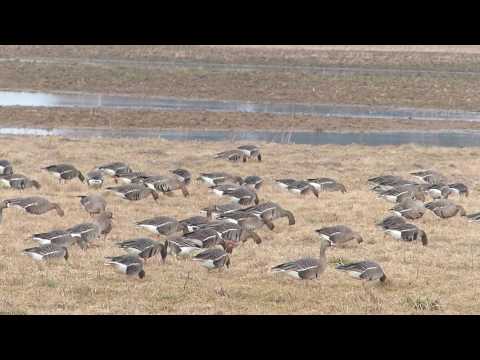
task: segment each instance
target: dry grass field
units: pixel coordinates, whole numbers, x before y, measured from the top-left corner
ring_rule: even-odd
[[[26,215],[14,209],[6,209],[0,229],[0,312],[4,314],[408,314],[412,313],[433,314],[480,313],[478,301],[480,278],[479,274],[480,246],[478,239],[479,226],[457,217],[444,221],[429,213],[415,223],[427,232],[431,243],[424,248],[420,243],[401,243],[385,237],[374,225],[392,205],[375,197],[368,189],[367,178],[387,173],[408,176],[408,172],[421,168],[433,168],[457,180],[465,181],[471,188],[470,198],[459,200],[469,212],[480,210],[478,148],[463,149],[420,147],[411,145],[386,147],[345,146],[316,146],[261,144],[265,161],[237,164],[211,159],[214,153],[241,144],[233,143],[171,142],[160,140],[70,140],[59,138],[27,138],[3,137],[0,157],[12,160],[15,171],[38,179],[43,186],[40,190],[29,189],[25,191],[1,190],[1,198],[39,194],[62,205],[66,214],[62,219],[52,212],[41,216]],[[128,162],[134,169],[160,174],[179,166],[190,169],[195,177],[200,172],[222,170],[241,175],[259,175],[265,178],[265,186],[258,192],[261,199],[275,201],[295,213],[297,224],[289,227],[285,219],[279,220],[273,233],[265,228],[259,231],[264,241],[260,246],[248,241],[232,254],[232,267],[222,272],[210,272],[192,261],[176,261],[169,256],[165,265],[153,260],[146,265],[146,278],[129,279],[102,264],[104,256],[123,254],[113,242],[149,234],[135,228],[133,222],[157,215],[169,215],[179,219],[198,214],[200,208],[221,200],[208,192],[206,186],[195,184],[190,185],[191,198],[162,196],[157,204],[151,198],[133,203],[111,196],[106,197],[114,216],[114,228],[106,242],[98,241],[99,246],[84,253],[77,247],[71,247],[71,259],[39,265],[21,254],[21,250],[34,244],[29,238],[32,234],[70,226],[90,219],[74,196],[90,192],[86,185],[74,180],[66,185],[59,185],[53,177],[39,170],[41,166],[63,162],[72,163],[85,172],[98,165],[117,160]],[[269,272],[270,267],[301,256],[318,256],[319,240],[313,231],[323,225],[347,224],[363,235],[365,242],[328,250],[329,267],[318,281],[297,281]],[[304,198],[284,192],[273,185],[273,179],[283,177],[305,178],[310,176],[329,176],[343,182],[349,191],[345,193],[322,193],[319,199],[309,196]],[[345,261],[370,259],[382,265],[390,280],[384,285],[362,283],[334,270],[335,263],[341,259]]]

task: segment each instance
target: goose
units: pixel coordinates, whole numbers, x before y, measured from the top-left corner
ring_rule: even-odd
[[[81,195],[77,197],[81,198],[80,199],[80,203],[83,207],[91,216],[99,214],[106,211],[106,208],[107,204],[105,200],[102,196],[98,195]]]
[[[193,260],[198,262],[203,266],[210,270],[216,268],[220,270],[225,266],[228,268],[230,265],[230,258],[228,254],[225,250],[218,248],[211,248],[213,249],[208,249],[199,253],[193,257]]]
[[[44,245],[55,244],[53,245],[68,247],[72,245],[76,242],[75,238],[71,236],[70,232],[63,230],[55,230],[45,233],[34,234],[31,240],[37,241],[40,245]]]
[[[355,240],[360,244],[363,240],[362,236],[357,232],[354,231],[350,228],[346,226],[342,225],[338,225],[334,226],[326,227],[316,230],[315,231],[321,238],[332,242],[336,245],[342,245],[350,241]]]
[[[146,178],[143,182],[146,186],[152,190],[161,192],[167,195],[171,195],[173,191],[177,190],[181,190],[184,197],[188,197],[189,193],[185,183],[181,181],[176,177],[156,176]]]
[[[306,180],[309,184],[317,189],[317,191],[327,192],[339,191],[343,193],[346,193],[346,189],[344,185],[331,178],[311,178],[313,179],[308,179]]]
[[[178,222],[185,227],[184,231],[188,232],[192,232],[196,230],[197,230],[204,225],[208,224],[210,221],[207,217],[201,216],[194,216],[187,218],[180,221]]]
[[[394,207],[390,210],[398,216],[402,216],[407,219],[412,220],[420,218],[426,213],[426,209],[422,201],[410,199],[406,199],[399,203]]]
[[[327,248],[336,245],[331,241],[323,239],[322,238],[320,246],[320,254],[319,258],[314,258],[310,257],[302,258],[297,260],[284,263],[271,268],[271,272],[282,272],[288,275],[297,279],[307,280],[316,279],[324,272],[327,266],[326,252]]]
[[[11,164],[8,160],[0,160],[0,175],[6,175],[13,174],[13,168]]]
[[[93,222],[89,223],[82,223],[78,225],[72,227],[66,230],[66,231],[70,233],[72,237],[77,238],[77,242],[80,247],[84,250],[86,250],[91,242],[97,239],[100,235],[104,235],[104,240],[106,240],[107,235],[111,232],[112,228],[112,221],[113,216],[111,212],[107,211],[100,214],[95,217]]]
[[[164,235],[166,236],[171,235],[177,232],[182,232],[186,229],[186,225],[179,222],[175,219],[170,217],[162,216],[152,218],[137,222],[136,225],[138,228],[142,228],[148,231],[158,235]]]
[[[287,188],[287,190],[291,192],[296,194],[305,195],[310,192],[312,192],[318,199],[319,195],[318,192],[316,188],[306,181],[295,181],[294,183],[290,184]]]
[[[379,193],[379,197],[394,203],[400,202],[407,199],[411,199],[423,201],[425,200],[425,196],[423,191],[419,190],[416,185],[409,184],[407,185],[402,185],[398,187],[395,187],[389,190],[383,191]]]
[[[261,237],[255,232],[247,227],[232,223],[233,222],[217,221],[206,225],[205,228],[213,229],[217,232],[221,240],[225,241],[229,241],[233,242],[238,245],[241,242],[245,242],[249,239],[252,238],[256,244],[260,244],[262,241]]]
[[[420,240],[425,247],[428,243],[428,239],[426,233],[413,224],[406,223],[404,224],[391,225],[388,229],[384,230],[384,232],[392,237],[396,240],[401,240],[411,242],[409,241]]]
[[[197,242],[186,239],[182,237],[173,237],[175,238],[170,238],[166,240],[166,244],[168,244],[168,249],[170,254],[172,254],[175,258],[180,257],[186,257],[194,255],[199,252],[203,251],[203,247]]]
[[[448,185],[442,184],[438,183],[440,184],[433,184],[428,187],[426,191],[427,191],[430,196],[434,199],[446,199],[453,192]]]
[[[284,189],[287,189],[289,186],[294,184],[297,180],[289,178],[285,179],[276,179],[275,182],[278,186]]]
[[[247,161],[247,157],[244,152],[238,149],[236,150],[230,150],[222,152],[219,153],[214,156],[214,159],[222,159],[234,162],[238,162],[241,161],[245,162]]]
[[[443,175],[436,171],[430,170],[425,170],[423,171],[413,172],[409,174],[425,182],[433,185],[434,184],[446,183],[447,182],[447,178]]]
[[[201,209],[201,213],[207,215],[205,216],[211,220],[211,219],[216,218],[221,215],[224,214],[238,210],[243,208],[243,206],[236,202],[230,202],[232,203],[222,204],[217,204],[209,207]]]
[[[220,234],[214,229],[210,228],[202,228],[186,234],[181,237],[185,240],[195,243],[203,248],[209,248],[221,243],[222,241]]]
[[[94,188],[100,188],[103,186],[104,180],[103,173],[98,170],[94,170],[89,172],[86,174],[86,181],[88,186]]]
[[[123,173],[118,173],[113,176],[115,183],[122,182],[120,183],[126,184],[137,183],[141,183],[150,176],[143,172],[121,172]]]
[[[234,184],[221,184],[216,186],[210,187],[210,191],[216,195],[219,196],[223,196],[224,192],[227,191],[232,191],[236,190],[240,188],[240,185]]]
[[[29,256],[36,261],[49,260],[57,258],[63,258],[68,261],[69,255],[67,248],[63,246],[59,246],[54,244],[49,244],[45,245],[42,245],[38,247],[29,248],[22,251],[22,254]]]
[[[41,215],[52,210],[55,210],[59,216],[64,217],[64,212],[59,204],[51,202],[44,198],[34,196],[36,197],[28,197],[8,199],[1,202],[0,205],[0,223],[2,219],[2,213],[3,209],[8,208],[19,208],[25,211],[30,214],[37,215]]]
[[[127,172],[132,172],[131,168],[126,164],[121,162],[115,162],[110,164],[102,165],[97,167],[96,170],[98,170],[105,174],[113,177],[114,175]]]
[[[188,170],[180,168],[177,169],[169,171],[174,174],[178,179],[186,185],[189,185],[191,181],[191,174]]]
[[[167,245],[165,245],[159,241],[155,241],[151,239],[147,238],[137,238],[135,239],[128,240],[115,244],[119,247],[123,249],[130,254],[137,255],[145,260],[145,262],[150,258],[160,253],[161,261],[164,263],[167,256]]]
[[[470,220],[467,221],[472,222],[480,222],[480,212],[475,212],[477,213],[473,213],[465,216]]]
[[[158,193],[152,189],[148,188],[142,184],[130,184],[128,185],[123,185],[115,187],[109,187],[105,189],[110,192],[111,192],[120,197],[127,200],[132,201],[138,201],[146,198],[151,195],[156,202],[159,197]]]
[[[389,185],[396,182],[404,180],[401,177],[392,175],[381,175],[383,176],[379,176],[371,178],[368,179],[368,182],[379,185]]]
[[[261,217],[253,215],[248,211],[239,211],[235,212],[231,212],[218,217],[218,220],[231,222],[237,224],[246,228],[250,230],[254,230],[259,229],[266,224]]]
[[[458,205],[448,200],[443,199],[441,200],[437,200],[426,204],[425,207],[436,215],[441,218],[448,218],[456,216],[458,213],[461,217],[466,216],[466,212],[464,208],[460,205]]]
[[[449,184],[448,186],[452,193],[456,194],[456,195],[468,197],[469,195],[469,190],[467,186],[465,184],[461,183],[452,183],[454,184]]]
[[[401,179],[397,179],[399,180],[387,181],[383,182],[372,187],[371,190],[375,192],[380,193],[397,188],[404,187],[409,187],[413,188],[418,187],[421,185],[413,181]],[[421,187],[420,190],[422,190]]]
[[[22,190],[27,188],[36,187],[34,188],[39,189],[42,187],[38,181],[30,179],[24,175],[18,174],[7,174],[9,175],[4,175],[0,177],[0,185],[1,187],[17,189]]]
[[[244,180],[244,184],[249,187],[254,189],[259,190],[261,187],[264,181],[261,177],[257,176],[246,176]]]
[[[252,207],[247,210],[249,213],[259,217],[262,219],[270,230],[273,230],[274,226],[273,221],[274,221],[280,218],[287,217],[289,222],[290,226],[295,224],[295,217],[291,211],[286,210],[276,203],[269,201],[270,202],[265,202]]]
[[[393,215],[385,218],[380,222],[376,224],[376,226],[384,230],[386,230],[396,226],[399,225],[405,224],[406,222],[405,218],[402,217],[397,215]]]
[[[253,201],[256,205],[257,204],[259,203],[259,199],[257,194],[255,191],[243,186],[236,189],[223,191],[223,196],[226,196],[237,202],[242,205],[250,205]]]
[[[68,164],[59,164],[57,165],[52,165],[42,168],[42,169],[47,171],[51,173],[57,178],[61,184],[62,179],[64,182],[77,178],[83,183],[85,179],[82,173],[72,165]]]
[[[143,268],[144,264],[144,260],[137,255],[122,255],[124,256],[108,257],[104,258],[108,261],[104,262],[106,266],[113,266],[116,271],[127,275],[128,276],[137,276],[142,280],[146,274]]]
[[[260,148],[258,146],[254,145],[243,145],[238,147],[238,149],[242,151],[249,159],[252,158],[256,157],[259,162],[263,161],[262,160],[262,156],[260,152]]]
[[[215,172],[211,173],[201,173],[197,180],[205,183],[210,186],[214,186],[227,182],[236,183],[242,185],[243,183],[243,179],[239,176],[232,175],[224,172]]]
[[[379,280],[381,283],[385,282],[387,278],[382,268],[376,263],[368,260],[347,264],[343,264],[336,266],[337,270],[347,273],[354,278],[362,280],[371,281]]]

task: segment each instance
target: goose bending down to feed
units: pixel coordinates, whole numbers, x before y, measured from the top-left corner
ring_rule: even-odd
[[[170,176],[172,177],[160,176],[153,176],[155,177],[150,177],[144,180],[143,182],[146,186],[152,190],[156,191],[161,192],[166,195],[172,195],[172,192],[176,190],[181,190],[184,197],[188,197],[190,195],[188,191],[185,183],[181,181],[176,177]]]
[[[255,145],[243,145],[238,147],[238,149],[242,151],[246,156],[248,159],[255,158],[255,156],[260,163],[262,160],[262,156],[259,147]]]
[[[51,202],[44,198],[40,197],[24,197],[22,198],[17,198],[9,199],[5,200],[0,203],[0,221],[1,223],[3,209],[8,208],[19,208],[30,214],[37,215],[41,215],[46,213],[52,210],[55,210],[59,216],[64,217],[64,212],[59,204]]]
[[[110,257],[106,257],[105,265],[109,266],[113,266],[116,271],[132,277],[137,276],[142,280],[146,274],[143,268],[144,264],[144,260],[137,255],[124,255],[122,256]]]
[[[95,169],[101,171],[103,174],[108,175],[113,177],[113,176],[121,173],[132,172],[132,169],[126,164],[122,162],[116,162],[108,164],[99,166]]]
[[[396,240],[400,240],[410,242],[416,240],[420,240],[425,247],[428,243],[428,239],[426,233],[413,224],[406,223],[404,224],[400,224],[393,226],[391,226],[387,229],[383,231],[392,237]]]
[[[469,195],[469,190],[467,186],[465,184],[461,183],[452,183],[454,184],[449,184],[448,186],[451,191],[451,193],[455,194],[459,196],[463,196],[468,197]]]
[[[256,244],[261,244],[262,240],[260,236],[250,228],[246,226],[242,226],[234,223],[222,221],[218,221],[208,224],[207,224],[205,228],[215,230],[218,234],[221,240],[231,242],[237,246],[241,242],[246,242],[251,237]]]
[[[336,269],[343,272],[347,273],[354,278],[362,280],[371,281],[379,280],[381,283],[385,282],[387,278],[381,266],[374,262],[368,260],[346,264],[337,265]]]
[[[71,233],[65,230],[55,230],[45,233],[34,234],[31,240],[37,241],[41,245],[46,245],[53,244],[59,246],[69,247],[74,244],[76,240],[71,234]]]
[[[100,237],[100,235],[104,235],[104,240],[106,240],[107,235],[111,232],[112,228],[112,220],[113,216],[111,212],[107,211],[102,213],[95,217],[93,222],[89,223],[83,223],[70,228],[66,230],[70,233],[72,237],[77,238],[77,242],[81,249],[86,250],[92,242]]]
[[[288,275],[297,279],[307,280],[316,279],[324,272],[327,266],[326,251],[328,247],[335,246],[335,244],[328,240],[322,239],[320,246],[320,254],[319,258],[314,258],[310,257],[302,258],[298,260],[284,263],[271,268],[271,272],[282,272]]]
[[[288,217],[288,222],[290,226],[295,224],[295,218],[292,212],[283,208],[276,203],[268,201],[270,202],[265,202],[252,207],[246,210],[249,213],[259,217],[262,219],[270,230],[274,229],[273,221],[284,217]]]
[[[227,184],[222,184],[215,186],[209,188],[209,192],[210,191],[213,193],[218,196],[223,196],[226,191],[233,191],[238,189],[242,186],[235,184],[229,184],[225,183]]]
[[[397,215],[393,215],[385,218],[380,222],[375,225],[381,229],[386,230],[388,229],[396,226],[405,224],[406,222],[405,218],[402,217]]]
[[[264,181],[261,177],[257,176],[246,176],[244,180],[244,185],[256,190],[259,190],[261,187]]]
[[[7,175],[2,175],[0,178],[0,187],[11,188],[21,190],[28,188],[35,187],[36,189],[40,189],[42,187],[38,181],[30,179],[24,175],[18,174],[9,174]]]
[[[311,179],[307,179],[307,181],[310,185],[314,187],[320,192],[330,192],[339,191],[343,193],[346,193],[347,191],[344,185],[331,178],[313,178]]]
[[[239,225],[251,230],[255,230],[259,229],[265,225],[267,225],[265,221],[259,217],[252,214],[248,211],[244,211],[240,210],[240,211],[228,213],[217,218],[218,220],[231,222]],[[269,226],[270,230],[274,229]]]
[[[426,190],[426,191],[432,198],[433,199],[447,199],[452,192],[453,192],[448,185],[442,184],[431,184]]]
[[[427,170],[423,171],[413,172],[409,174],[425,182],[426,183],[433,184],[431,185],[436,184],[447,183],[447,178],[443,175],[436,171],[430,170]]]
[[[201,210],[201,213],[206,215],[206,217],[210,220],[227,213],[242,209],[244,207],[243,206],[236,202],[229,202],[231,203],[223,204],[218,204],[210,206]]]
[[[368,179],[368,182],[371,183],[379,185],[390,185],[399,181],[402,181],[403,179],[401,177],[393,175],[381,175],[383,176],[379,176],[371,178]]]
[[[228,268],[230,265],[230,259],[229,254],[225,250],[218,248],[211,248],[213,249],[208,249],[199,253],[193,257],[193,261],[197,261],[203,266],[210,270],[215,269],[221,269],[225,266]]]
[[[194,231],[190,233],[183,235],[182,239],[190,241],[195,243],[203,248],[209,248],[214,246],[218,244],[222,244],[222,240],[220,234],[215,230],[211,228],[203,228]]]
[[[170,238],[166,240],[166,244],[168,244],[168,249],[169,253],[173,255],[175,258],[180,257],[185,258],[193,255],[204,250],[202,246],[196,242],[186,239],[183,237],[173,237],[175,238]]]
[[[297,180],[289,178],[285,178],[287,179],[276,179],[275,181],[276,185],[280,187],[281,188],[286,189],[291,185],[295,184],[297,181]]]
[[[0,175],[6,175],[13,174],[13,168],[9,160],[0,160]]]
[[[154,190],[147,187],[142,184],[128,184],[130,185],[125,185],[114,187],[108,187],[106,190],[113,193],[118,196],[124,199],[131,201],[138,201],[146,198],[151,195],[156,202],[159,197],[158,193]]]
[[[184,232],[192,232],[199,229],[203,226],[209,223],[210,221],[207,217],[201,216],[194,216],[182,220],[178,222],[183,226],[184,226]]]
[[[174,174],[178,179],[186,185],[189,185],[191,181],[191,172],[185,169],[179,168],[177,169],[169,171]]]
[[[287,188],[287,190],[291,192],[296,194],[305,195],[309,193],[309,192],[313,193],[318,199],[319,195],[318,190],[308,182],[306,181],[295,181],[294,183],[290,184]]]
[[[315,231],[321,238],[332,242],[336,245],[343,245],[349,241],[356,240],[360,244],[363,240],[362,236],[357,232],[353,231],[352,229],[346,226],[342,225],[338,225],[334,226],[326,227],[316,230]]]
[[[136,225],[138,228],[142,228],[146,230],[155,234],[160,235],[168,236],[178,232],[182,232],[186,230],[187,226],[179,222],[174,218],[163,216],[160,216],[152,218],[137,222]]]
[[[457,215],[457,214],[461,216],[466,216],[466,212],[464,208],[460,205],[458,205],[448,200],[442,199],[444,200],[437,200],[426,204],[425,207],[432,212],[437,216],[444,219],[453,217]]]
[[[404,185],[387,190],[379,193],[379,197],[391,202],[397,203],[407,199],[410,199],[423,201],[425,200],[425,196],[423,191],[419,189],[416,185],[408,184],[409,185]]]
[[[157,255],[160,255],[161,261],[164,263],[167,256],[167,246],[159,241],[155,241],[151,239],[147,238],[138,238],[134,239],[128,240],[120,242],[116,245],[123,249],[130,254],[137,255],[145,260],[145,262],[150,258]]]
[[[82,195],[77,197],[81,198],[80,199],[80,203],[83,207],[90,215],[91,216],[99,214],[106,211],[106,207],[107,205],[106,201],[102,196],[98,195]]]
[[[247,161],[247,157],[243,151],[236,149],[238,150],[230,150],[222,152],[219,153],[214,156],[214,159],[222,159],[234,162],[241,162],[239,161],[245,162]]]
[[[401,216],[407,219],[412,220],[420,218],[425,214],[426,210],[424,203],[418,200],[406,199],[399,203],[394,207],[390,210],[398,216]]]
[[[97,189],[102,187],[104,182],[104,178],[102,172],[98,170],[94,170],[89,172],[86,174],[86,180],[87,184],[89,187]]]
[[[63,258],[68,261],[69,253],[66,247],[52,244],[44,245],[37,247],[30,248],[23,250],[22,254],[30,256],[33,260],[40,261],[45,260],[49,260]]]
[[[243,179],[239,176],[232,175],[224,172],[214,172],[210,173],[201,173],[197,180],[206,184],[211,187],[214,186],[219,185],[223,183],[229,182],[234,183],[241,185],[244,183]]]
[[[123,173],[118,173],[113,176],[115,183],[116,183],[120,182],[124,184],[141,183],[150,176],[143,172],[121,172]]]
[[[258,194],[255,191],[243,186],[236,189],[230,189],[223,191],[222,195],[228,197],[242,205],[249,205],[253,203],[258,204],[259,202]]]
[[[473,213],[465,216],[467,217],[469,222],[480,222],[480,212],[475,212],[477,213]]]
[[[48,171],[53,174],[59,180],[60,184],[63,179],[64,182],[77,178],[82,182],[86,181],[82,173],[72,165],[68,164],[60,164],[56,165],[51,165],[41,169]]]

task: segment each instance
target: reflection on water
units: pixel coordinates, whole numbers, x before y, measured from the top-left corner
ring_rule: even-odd
[[[120,129],[52,129],[30,128],[0,128],[0,135],[60,136],[70,138],[159,138],[168,140],[213,141],[257,141],[279,143],[283,144],[288,143],[317,145],[326,144],[336,144],[340,145],[359,144],[375,146],[382,145],[396,145],[414,143],[412,144],[451,147],[480,146],[480,132],[475,131],[469,132],[382,132],[360,133],[333,133],[257,131],[165,131],[150,129],[130,129],[126,130]]]
[[[87,107],[122,108],[179,111],[243,112],[252,113],[264,113],[284,115],[303,115],[329,117],[383,119],[447,120],[480,121],[480,112],[476,112],[430,109],[419,109],[378,106],[348,105],[316,104],[272,103],[258,103],[239,101],[205,100],[197,99],[157,98],[110,95],[76,94],[51,94],[35,92],[18,92],[0,91],[0,106],[66,107]]]

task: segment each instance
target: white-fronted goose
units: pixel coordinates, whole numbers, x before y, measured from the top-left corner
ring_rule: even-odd
[[[257,204],[259,203],[259,199],[257,194],[255,191],[244,186],[243,186],[236,189],[227,190],[223,191],[223,196],[226,196],[237,202],[242,205],[249,205],[253,203]]]
[[[49,245],[44,245],[37,247],[30,248],[23,250],[22,254],[29,256],[36,261],[48,260],[60,258],[65,258],[63,259],[68,260],[69,255],[68,251],[66,247],[52,244],[47,244]]]
[[[53,245],[68,247],[74,244],[76,240],[68,231],[62,230],[55,230],[45,233],[34,234],[31,239],[38,242],[42,245],[55,244]]]
[[[114,175],[122,173],[131,172],[132,172],[132,170],[127,164],[120,162],[115,162],[108,164],[99,166],[95,169],[102,171],[105,174],[113,177]]]
[[[413,224],[406,223],[404,224],[391,225],[388,229],[384,230],[385,233],[391,236],[396,240],[401,240],[409,242],[416,240],[420,240],[425,247],[428,243],[428,239],[426,233]]]
[[[480,212],[475,212],[477,213],[473,213],[465,216],[470,220],[467,221],[472,222],[480,222]]]
[[[321,238],[332,242],[336,245],[342,245],[350,241],[355,240],[360,244],[363,240],[362,236],[357,232],[354,231],[350,228],[346,226],[342,225],[338,225],[334,226],[326,227],[316,230],[315,231]]]
[[[385,218],[380,222],[376,224],[376,226],[384,230],[403,224],[407,223],[406,222],[405,218],[402,217],[397,215],[393,215]]]
[[[287,188],[287,190],[291,192],[296,194],[305,195],[311,192],[318,198],[319,194],[316,188],[306,181],[294,181],[296,182],[290,184]]]
[[[190,233],[183,235],[183,239],[193,242],[197,244],[203,248],[209,248],[221,243],[221,237],[219,233],[215,229],[209,228],[201,228]]]
[[[191,173],[187,170],[185,169],[180,168],[170,171],[172,173],[177,176],[177,178],[182,182],[186,184],[184,185],[189,185],[191,181]]]
[[[225,191],[232,191],[237,189],[240,188],[240,185],[234,184],[221,184],[216,186],[210,187],[210,191],[216,195],[219,196],[223,196]]]
[[[185,183],[181,181],[175,176],[152,176],[144,179],[143,183],[149,188],[163,193],[167,195],[171,195],[173,191],[177,190],[181,190],[184,197],[188,197],[189,193]]]
[[[116,245],[123,249],[130,254],[137,255],[142,258],[146,261],[150,258],[158,254],[160,255],[162,263],[163,261],[164,263],[167,256],[167,246],[159,241],[155,241],[151,239],[147,238],[138,238],[134,239],[128,240],[120,242]]]
[[[287,210],[283,208],[279,205],[273,202],[268,201],[249,208],[245,210],[251,214],[258,216],[262,219],[270,230],[273,230],[274,226],[273,221],[274,221],[280,218],[287,217],[290,225],[295,225],[295,218],[292,212]]]
[[[272,268],[272,272],[283,272],[292,277],[297,279],[308,280],[315,279],[324,272],[327,266],[326,251],[330,246],[335,246],[335,244],[328,240],[322,239],[320,246],[320,254],[319,258],[314,258],[310,257],[304,258],[294,261],[284,263],[276,266]]]
[[[468,188],[465,184],[461,183],[452,183],[454,184],[449,184],[448,186],[452,193],[456,194],[456,195],[468,197],[469,193],[469,189]]]
[[[103,186],[104,180],[103,173],[99,170],[95,170],[88,172],[86,175],[86,181],[88,186],[94,188],[100,188]]]
[[[8,160],[0,160],[0,175],[4,175],[13,174],[13,168],[11,164]]]
[[[326,192],[330,192],[339,191],[343,193],[346,193],[346,189],[344,185],[340,183],[333,179],[323,177],[325,178],[317,178],[307,179],[307,182],[311,185],[317,189],[317,191]]]
[[[214,156],[214,159],[222,159],[234,162],[237,162],[241,161],[245,162],[247,161],[247,157],[243,151],[236,149],[238,150],[230,150],[219,153]]]
[[[430,210],[436,215],[441,218],[448,218],[456,216],[458,214],[461,216],[466,216],[466,212],[464,208],[460,205],[458,205],[448,200],[443,199],[441,200],[437,200],[426,204],[425,207]]]
[[[6,175],[2,175],[0,178],[0,187],[11,188],[21,190],[28,188],[34,187],[39,190],[42,186],[35,180],[30,179],[24,175],[18,174],[10,174]]]
[[[425,196],[423,191],[419,189],[416,185],[409,184],[407,185],[402,185],[379,193],[379,197],[394,203],[400,202],[407,199],[411,199],[423,201],[425,200]]]
[[[368,260],[346,264],[337,265],[336,269],[347,273],[354,278],[362,280],[371,281],[379,280],[384,283],[387,278],[382,268],[376,263]]]
[[[244,185],[245,185],[251,188],[258,190],[260,189],[264,181],[261,177],[257,176],[246,176],[244,180]]]
[[[124,255],[122,256],[110,257],[106,257],[107,261],[106,261],[105,265],[114,267],[116,271],[124,274],[128,276],[137,276],[142,280],[146,274],[143,268],[144,264],[144,260],[137,255]]]
[[[453,192],[448,185],[442,184],[433,184],[429,186],[426,190],[430,196],[434,199],[446,199]]]
[[[82,195],[77,197],[81,198],[80,199],[80,203],[83,207],[91,216],[99,214],[103,212],[105,212],[107,204],[105,199],[102,196],[98,195]]]
[[[425,182],[430,184],[434,184],[447,183],[447,178],[443,175],[436,171],[430,170],[423,170],[425,171],[412,172],[411,175]]]
[[[252,230],[244,226],[239,225],[231,222],[225,221],[217,221],[209,224],[205,225],[205,228],[213,229],[219,234],[220,238],[224,241],[231,241],[237,245],[241,242],[246,242],[251,237],[256,244],[261,244],[262,240],[259,235]]]
[[[165,243],[168,247],[169,252],[175,257],[186,257],[191,256],[195,254],[204,250],[202,246],[196,242],[186,239],[183,237],[175,237],[171,238],[168,238]]]
[[[243,179],[239,176],[232,175],[224,172],[213,172],[211,173],[201,173],[197,180],[205,183],[210,186],[215,186],[224,183],[228,182],[240,184],[240,185],[243,184]]]
[[[138,201],[146,198],[151,195],[156,202],[159,197],[158,193],[142,184],[130,184],[126,185],[119,186],[106,188],[107,191],[111,192],[124,199],[131,201]]]
[[[118,173],[113,176],[115,183],[119,182],[124,184],[141,183],[151,175],[149,175],[143,172],[124,172],[122,173]]]
[[[278,186],[284,189],[287,189],[289,186],[294,184],[297,180],[289,178],[285,178],[287,179],[276,179],[275,182]]]
[[[426,209],[422,201],[417,200],[407,199],[399,203],[394,207],[390,209],[395,215],[402,216],[408,219],[412,220],[420,218],[426,213]]]
[[[247,157],[248,159],[256,157],[259,162],[262,161],[262,157],[259,146],[253,145],[243,145],[238,147],[238,149],[242,151]]]
[[[209,223],[210,221],[207,217],[201,216],[194,216],[187,218],[180,221],[178,222],[185,227],[184,231],[188,232],[192,232]]]
[[[163,216],[160,216],[152,218],[137,222],[136,226],[158,235],[163,235],[168,236],[173,234],[177,232],[182,232],[186,229],[186,225],[180,223],[174,218]]]
[[[201,252],[194,256],[192,260],[200,262],[200,264],[210,270],[215,268],[220,269],[225,266],[228,268],[230,265],[230,258],[228,254],[225,250],[218,248],[211,248],[213,249],[208,249]]]
[[[380,193],[397,188],[405,187],[418,188],[420,184],[410,180],[398,179],[400,180],[391,181],[387,181],[383,183],[375,185],[370,189],[375,192]],[[424,190],[420,188],[419,190]]]
[[[82,173],[72,165],[68,164],[60,164],[56,165],[51,165],[41,169],[46,170],[54,175],[60,182],[64,179],[64,182],[77,178],[83,183],[85,179]]]
[[[401,177],[393,175],[382,175],[384,176],[379,176],[371,178],[368,179],[368,182],[379,185],[390,185],[399,181],[403,180]]]
[[[243,208],[244,207],[236,202],[230,202],[232,203],[222,204],[218,204],[205,208],[201,210],[201,213],[206,215],[207,218],[212,219],[216,218],[221,215],[224,214],[238,210]]]
[[[256,230],[262,228],[267,223],[260,218],[260,217],[250,213],[247,211],[243,211],[242,210],[235,212],[231,212],[218,217],[218,220],[224,221],[228,221],[246,228],[250,230]]]
[[[2,213],[3,209],[8,208],[19,208],[25,211],[30,214],[37,215],[41,215],[52,210],[56,210],[57,214],[62,217],[64,216],[64,212],[60,206],[56,203],[52,203],[43,197],[28,197],[8,199],[1,202],[0,205],[0,223],[2,219]]]
[[[111,212],[107,211],[97,215],[91,223],[83,223],[72,227],[66,230],[66,231],[70,233],[73,237],[78,239],[77,242],[80,247],[84,250],[86,250],[89,244],[96,240],[100,235],[104,235],[104,240],[106,240],[107,235],[111,232],[112,228],[112,220],[113,216]]]

